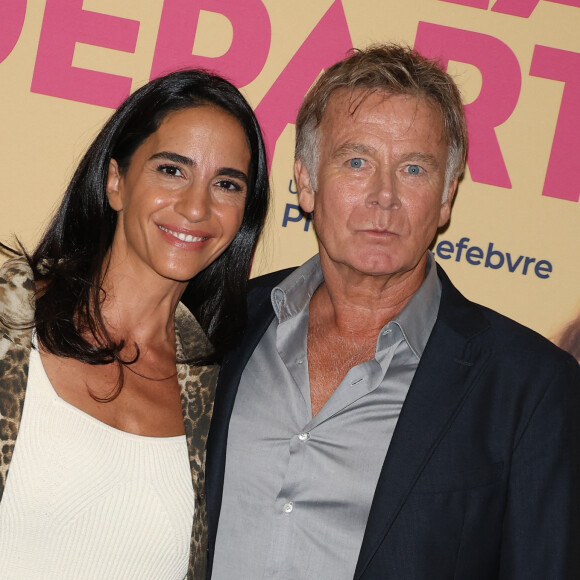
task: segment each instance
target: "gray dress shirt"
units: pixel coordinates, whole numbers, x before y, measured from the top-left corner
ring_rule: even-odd
[[[429,254],[427,278],[402,312],[382,328],[377,338],[375,358],[351,368],[317,416],[312,417],[307,357],[307,331],[310,298],[323,280],[318,255],[305,263],[272,291],[272,302],[276,316],[251,357],[242,375],[229,428],[224,487],[212,576],[212,580],[338,580],[352,578],[376,485],[403,403],[437,316],[441,293],[433,258]]]

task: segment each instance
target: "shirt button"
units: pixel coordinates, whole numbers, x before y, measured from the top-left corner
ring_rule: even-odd
[[[310,438],[310,433],[306,432],[305,433],[301,433],[298,435],[298,439],[302,442],[308,441]]]
[[[293,508],[293,502],[288,502],[283,505],[283,510],[285,513],[289,513],[292,512]]]

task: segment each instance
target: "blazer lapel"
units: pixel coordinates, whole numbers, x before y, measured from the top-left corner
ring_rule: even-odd
[[[190,555],[187,579],[203,580],[206,576],[207,542],[206,508],[205,497],[205,447],[212,411],[218,369],[217,365],[193,365],[183,362],[177,362],[177,367],[183,416],[195,502],[195,507],[190,544]],[[175,314],[176,354],[177,361],[191,360],[198,356],[207,354],[212,347],[194,316],[183,304],[179,303]]]
[[[408,495],[474,384],[489,357],[489,352],[473,344],[471,337],[487,328],[487,323],[479,311],[456,291],[444,274],[440,273],[443,284],[443,294],[438,318],[404,403],[376,488],[354,577],[359,579],[381,543],[389,532]]]
[[[208,439],[206,468],[209,539],[210,550],[213,551],[222,499],[227,445],[228,427],[242,373],[247,362],[275,315],[270,298],[272,288],[289,274],[292,270],[285,270],[255,280],[249,293],[248,314],[248,328],[237,348],[227,355],[222,363],[216,392],[214,410]]]

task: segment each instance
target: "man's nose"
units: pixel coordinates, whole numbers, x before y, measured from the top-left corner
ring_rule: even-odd
[[[369,184],[369,189],[367,197],[367,204],[370,206],[377,206],[383,209],[397,209],[400,205],[400,200],[398,194],[398,186],[395,177],[388,172],[381,172],[377,171],[373,176]]]

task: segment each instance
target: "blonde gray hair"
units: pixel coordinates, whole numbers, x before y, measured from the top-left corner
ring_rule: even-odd
[[[354,49],[351,54],[325,71],[307,93],[297,116],[295,158],[303,162],[310,176],[312,186],[316,189],[320,141],[319,128],[330,99],[335,92],[340,89],[352,92],[361,89],[373,93],[379,91],[389,95],[407,95],[424,99],[441,110],[444,127],[444,134],[449,150],[445,176],[444,196],[447,196],[451,182],[462,175],[465,167],[468,144],[467,130],[463,106],[459,90],[451,76],[435,61],[425,57],[409,47],[395,44],[372,45],[364,50]]]

